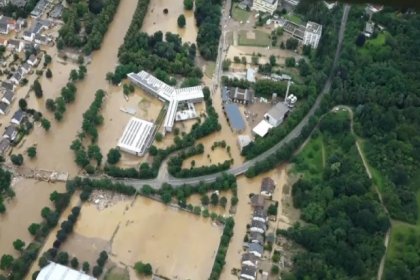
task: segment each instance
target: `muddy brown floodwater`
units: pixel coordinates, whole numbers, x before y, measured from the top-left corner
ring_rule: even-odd
[[[118,202],[114,205],[99,211],[94,203],[87,203],[83,205],[80,218],[76,224],[73,235],[69,237],[62,249],[73,255],[77,255],[80,260],[94,261],[101,250],[108,250],[111,260],[119,266],[132,266],[138,261],[151,263],[155,272],[171,279],[206,279],[210,274],[222,229],[211,224],[211,221],[143,197],[139,197]]]
[[[142,29],[145,33],[152,34],[155,32],[160,31],[164,34],[167,32],[178,34],[181,36],[183,42],[195,43],[197,35],[197,28],[195,22],[193,11],[188,11],[184,10],[183,0],[151,0],[149,5],[147,14],[143,22]],[[179,28],[177,24],[177,19],[180,14],[184,14],[186,21],[186,26],[183,28]],[[164,15],[163,11],[166,7],[168,10],[168,14]]]
[[[63,191],[65,187],[63,183],[55,183],[55,184],[27,179],[17,179],[17,181],[12,187],[16,195],[14,199],[7,201],[5,214],[0,215],[0,256],[4,254],[10,254],[17,258],[18,254],[12,245],[12,242],[18,238],[29,244],[33,239],[27,230],[30,224],[35,223],[40,223],[42,220],[41,213],[41,209],[45,207],[52,207],[49,197],[53,191]]]
[[[121,1],[114,18],[103,40],[101,49],[92,53],[92,63],[87,66],[88,73],[85,80],[77,83],[77,95],[75,103],[68,106],[63,120],[59,123],[53,120],[52,114],[45,114],[52,120],[52,128],[47,133],[40,128],[34,130],[29,137],[33,143],[37,145],[38,153],[38,157],[36,161],[26,163],[31,167],[41,167],[45,169],[64,171],[68,171],[70,175],[74,175],[79,171],[78,167],[74,164],[73,154],[69,147],[71,143],[75,138],[82,124],[82,116],[92,102],[96,90],[103,89],[108,91],[109,85],[105,78],[107,72],[113,71],[118,61],[117,53],[126,33],[137,5],[137,1]],[[54,76],[51,83],[42,78],[41,82],[44,92],[57,97],[63,82],[61,77],[56,81]],[[70,70],[77,67],[76,65],[68,65]],[[21,152],[28,147],[24,145]],[[68,75],[63,74],[66,80]],[[57,76],[60,74],[52,72]],[[41,108],[45,106],[40,105]]]

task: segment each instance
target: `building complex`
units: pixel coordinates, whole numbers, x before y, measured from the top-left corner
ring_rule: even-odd
[[[276,9],[277,9],[279,0],[254,0],[252,6],[252,10],[254,10],[264,12],[271,14],[273,14]]]

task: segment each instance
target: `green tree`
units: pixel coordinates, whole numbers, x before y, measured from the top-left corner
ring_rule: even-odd
[[[270,55],[269,60],[271,66],[275,66],[276,64],[276,57],[274,55]]]
[[[219,201],[220,207],[221,205],[224,209],[226,207],[227,203],[227,198],[223,196],[223,198],[222,196]]]
[[[193,8],[193,4],[194,4],[193,0],[185,0],[183,1],[184,5],[184,9],[187,10],[192,10]]]
[[[53,76],[52,72],[50,68],[48,68],[45,73],[47,79],[48,78],[49,79],[53,77]]]
[[[49,111],[54,112],[56,109],[56,105],[54,100],[52,99],[47,99],[46,102],[46,107]]]
[[[79,79],[79,75],[76,69],[72,69],[70,73],[70,75],[69,80],[73,82],[78,80]]]
[[[36,223],[32,223],[28,228],[28,230],[30,233],[30,234],[35,236],[39,229],[40,229],[41,225]]]
[[[295,67],[296,63],[296,62],[294,57],[289,57],[285,59],[285,63],[286,67]]]
[[[72,268],[77,269],[79,266],[79,262],[77,258],[75,257],[73,257],[70,262]]]
[[[289,38],[288,40],[287,38],[286,45],[286,49],[293,50],[294,50],[298,47],[299,41],[297,39],[293,38]]]
[[[152,275],[153,271],[152,266],[148,263],[136,262],[134,266],[134,268],[138,274],[148,276]]]
[[[6,270],[10,269],[12,265],[14,260],[13,256],[6,254],[4,254],[1,259],[0,262],[0,269],[5,271]]]
[[[13,243],[13,246],[15,250],[19,251],[23,251],[23,250],[25,246],[25,242],[20,239],[16,239]]]
[[[45,53],[44,60],[44,66],[46,66],[51,63],[52,59],[52,57],[50,55],[46,54]]]
[[[203,206],[207,206],[209,204],[210,200],[208,196],[209,195],[202,195],[201,198],[201,202]]]
[[[97,278],[102,274],[103,270],[104,269],[100,266],[94,266],[92,270],[92,272],[93,276]]]
[[[272,265],[271,272],[271,274],[276,275],[278,275],[280,270],[279,271],[279,267],[276,265]]]
[[[19,108],[22,110],[26,110],[28,105],[26,100],[21,98],[20,100],[19,98]]]
[[[31,146],[33,147],[29,147],[27,150],[27,154],[29,158],[30,157],[31,159],[35,158],[37,154],[37,150],[35,146]]]
[[[24,160],[22,155],[20,154],[14,155],[16,154],[12,154],[11,156],[11,160],[13,164],[17,166],[21,166],[23,164],[23,160]]]
[[[41,121],[41,126],[46,130],[44,131],[49,131],[49,130],[51,126],[51,124],[49,120],[45,118],[42,118]]]
[[[89,273],[90,267],[89,263],[86,261],[84,263],[83,261],[82,269],[85,273]]]
[[[157,142],[161,142],[163,140],[163,136],[162,133],[158,132],[157,132],[155,136],[155,138]]]
[[[119,150],[114,148],[113,148],[111,149],[110,149],[107,155],[107,162],[110,164],[114,164],[118,163],[121,157],[121,154]]]
[[[223,59],[222,66],[223,71],[228,71],[231,65],[231,60],[229,59],[225,59],[224,61]]]
[[[67,265],[69,261],[69,256],[67,252],[62,252],[62,251],[58,253],[56,259],[57,263],[64,265]]]
[[[214,206],[216,206],[219,202],[219,197],[216,193],[212,193],[211,197],[210,198],[210,203]]]
[[[99,167],[100,163],[101,164],[103,156],[102,155],[99,146],[95,144],[93,144],[88,147],[88,155],[89,159],[95,159]]]
[[[232,196],[231,199],[231,204],[232,206],[236,206],[239,200],[237,196]]]
[[[38,80],[39,79],[36,79],[33,84],[32,89],[34,90],[35,94],[36,97],[38,98],[42,98],[43,96],[43,91],[41,85]]]
[[[179,28],[184,28],[186,24],[186,20],[184,15],[182,14],[178,17],[177,22]]]

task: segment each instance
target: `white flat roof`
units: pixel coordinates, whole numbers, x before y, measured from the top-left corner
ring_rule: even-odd
[[[158,79],[151,74],[145,71],[141,71],[138,73],[130,73],[127,75],[130,80],[144,89],[149,91],[156,95],[161,99],[170,103],[167,111],[164,122],[164,126],[167,131],[171,131],[174,123],[179,102],[193,102],[199,100],[201,101],[204,97],[202,86],[198,86],[175,89],[174,87],[168,85],[162,81]]]
[[[256,134],[260,136],[260,137],[264,137],[273,126],[265,120],[263,120],[255,126],[252,131]]]
[[[37,277],[36,280],[97,280],[97,279],[86,274],[80,271],[75,270],[65,266],[52,262],[50,262],[47,266],[43,267]]]
[[[129,121],[124,130],[123,134],[119,140],[117,146],[124,151],[137,155],[144,155],[152,139],[153,134],[154,124],[150,122],[133,117]]]

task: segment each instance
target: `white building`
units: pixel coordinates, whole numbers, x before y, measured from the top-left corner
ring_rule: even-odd
[[[153,76],[153,75],[145,71],[142,71],[138,73],[130,73],[127,75],[130,81],[137,85],[150,94],[151,94],[159,99],[164,102],[169,102],[169,103],[163,126],[167,132],[171,132],[176,118],[176,114],[178,109],[178,105],[182,103],[196,103],[200,102],[204,99],[204,95],[201,86],[197,86],[184,88],[176,89]]]
[[[283,122],[289,111],[289,110],[288,106],[284,103],[283,102],[279,102],[267,112],[264,116],[264,120],[265,120],[271,125],[274,127],[278,126]]]
[[[276,9],[277,9],[278,5],[278,0],[254,0],[253,3],[252,7],[251,9],[256,11],[270,13],[268,14],[273,14]]]
[[[119,140],[117,145],[121,150],[131,154],[139,156],[143,156],[146,152],[152,142],[154,134],[154,130],[155,126],[153,123],[136,118],[132,117],[125,128],[123,134]]]
[[[322,25],[319,24],[314,22],[309,21],[306,26],[303,42],[304,45],[309,45],[313,48],[316,49],[318,46],[322,33]]]
[[[97,280],[97,279],[86,274],[80,271],[75,270],[65,266],[52,262],[50,262],[47,266],[43,267],[37,277],[36,280]]]

